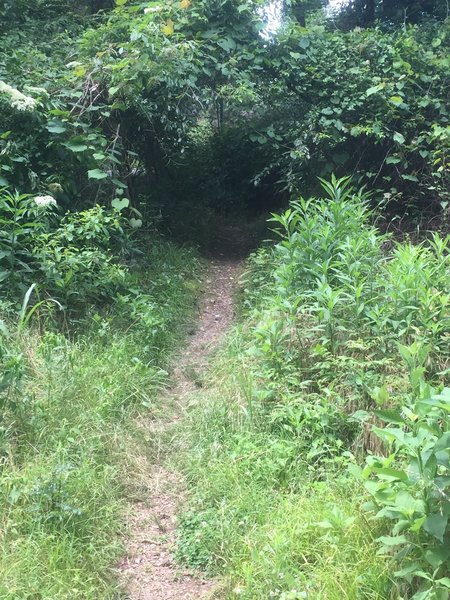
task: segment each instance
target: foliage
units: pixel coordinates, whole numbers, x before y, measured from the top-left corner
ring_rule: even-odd
[[[411,583],[419,582],[419,591],[413,596],[414,600],[447,598],[450,586],[448,575],[450,553],[448,546],[448,523],[450,508],[448,493],[449,477],[449,388],[445,389],[439,393],[417,378],[417,371],[411,375],[417,380],[413,403],[404,406],[401,411],[380,411],[376,414],[388,425],[374,429],[375,433],[388,447],[390,451],[387,457],[368,456],[366,468],[362,472],[368,490],[374,500],[369,506],[376,510],[376,519],[389,519],[393,521],[392,534],[378,539],[387,553],[395,552],[395,557],[402,562],[402,568],[395,574]]]
[[[0,213],[2,221],[2,231],[0,235],[0,250],[1,280],[8,286],[4,294],[14,298],[18,290],[24,292],[31,283],[38,283],[42,294],[51,296],[61,301],[66,307],[73,308],[83,303],[112,297],[124,284],[126,269],[118,263],[119,254],[124,254],[131,249],[130,238],[132,230],[127,220],[118,208],[107,209],[98,206],[76,213],[66,213],[62,218],[58,213],[55,199],[51,196],[41,196],[33,197],[3,192],[0,196]],[[111,253],[115,251],[118,255],[116,261]]]
[[[169,243],[155,240],[146,260],[128,276],[130,288],[151,298],[151,302],[139,304],[139,314],[127,303],[119,301],[100,308],[91,307],[67,337],[50,325],[44,307],[25,302],[20,319],[2,307],[0,347],[0,489],[1,527],[0,548],[0,597],[7,599],[31,597],[105,599],[118,596],[117,582],[111,577],[111,568],[122,552],[120,538],[123,506],[130,470],[137,470],[130,457],[143,451],[132,424],[137,414],[157,410],[156,394],[167,378],[166,368],[171,349],[183,336],[182,326],[192,310],[197,289],[189,283],[198,275],[199,264],[195,254],[178,249]],[[149,322],[157,310],[158,321],[152,324],[153,337],[149,337]]]
[[[125,191],[136,203],[142,178],[159,192],[164,187],[182,199],[186,175],[199,181],[195,164],[200,158],[202,167],[216,173],[211,199],[211,186],[192,194],[192,202],[243,204],[248,192],[260,199],[283,189],[294,191],[314,186],[315,176],[328,176],[331,172],[359,174],[372,187],[380,187],[393,210],[403,212],[408,204],[435,211],[448,206],[447,185],[448,134],[446,107],[448,72],[448,23],[435,23],[390,30],[372,28],[345,32],[311,23],[307,29],[289,17],[269,40],[259,34],[265,24],[258,1],[212,2],[205,0],[188,3],[125,3],[88,26],[78,45],[63,32],[67,24],[56,27],[57,50],[39,41],[38,52],[24,39],[15,44],[13,36],[22,34],[13,28],[0,65],[0,75],[6,84],[30,95],[36,109],[20,114],[2,96],[1,181],[20,187],[21,192],[40,190],[55,182],[61,185],[65,208],[80,204],[80,189],[87,197],[104,199]],[[59,47],[67,43],[73,52],[69,64]],[[196,133],[199,127],[210,128],[212,135],[201,140]],[[230,183],[242,180],[248,186],[246,190],[233,189]],[[78,33],[81,27],[74,15],[69,28]],[[12,46],[19,46],[11,57],[6,50]],[[285,14],[291,15],[297,11],[291,6]],[[223,149],[210,155],[208,148]],[[162,202],[158,192],[154,201]],[[35,35],[31,20],[28,25]]]
[[[110,598],[115,592],[107,571],[116,557],[121,468],[127,455],[127,424],[134,410],[154,408],[154,394],[166,377],[167,358],[198,290],[196,253],[161,241],[153,224],[161,221],[174,233],[194,231],[198,243],[213,237],[218,216],[272,208],[296,198],[270,220],[278,243],[264,246],[250,258],[242,314],[243,322],[219,364],[214,391],[207,390],[183,434],[184,469],[192,491],[189,508],[181,518],[177,555],[184,563],[226,575],[223,597],[285,600],[351,598],[445,597],[447,557],[441,546],[447,541],[447,392],[443,392],[450,326],[449,236],[425,233],[419,239],[395,239],[374,226],[386,213],[439,216],[432,227],[445,230],[449,207],[448,51],[450,40],[447,3],[438,1],[352,2],[336,17],[318,0],[277,2],[282,14],[276,28],[269,25],[263,0],[184,0],[177,2],[5,0],[0,8],[0,353],[1,597]],[[382,513],[367,523],[363,492],[346,470],[367,458],[366,483]],[[380,545],[401,549],[399,573],[389,554],[377,554]]]
[[[397,519],[397,514],[387,512],[409,485],[411,496],[422,499],[423,486],[413,475],[393,477],[408,470],[402,463],[408,450],[400,443],[408,434],[397,427],[397,444],[390,458],[375,458],[383,449],[371,429],[374,419],[403,419],[414,429],[424,417],[424,439],[431,445],[448,427],[444,411],[433,417],[428,409],[400,409],[426,387],[425,374],[440,386],[446,366],[449,328],[448,316],[448,241],[435,236],[418,246],[393,241],[374,226],[367,192],[354,189],[348,178],[321,180],[324,196],[292,202],[289,209],[271,218],[280,241],[257,252],[250,259],[243,313],[244,321],[219,360],[210,388],[195,402],[185,436],[191,439],[183,464],[191,489],[191,503],[181,519],[178,548],[179,559],[192,566],[225,574],[224,598],[339,598],[344,588],[347,598],[398,598],[419,593],[420,584],[412,574],[405,584],[397,581],[397,571],[388,554],[377,555],[379,539],[389,540],[386,516]],[[354,468],[369,454],[366,475],[372,474],[369,491],[380,490],[377,503],[388,507],[379,520],[367,522],[363,507],[365,495],[347,472],[349,464]],[[407,538],[415,544],[406,561],[429,549],[429,539]],[[377,427],[374,431],[385,441],[393,437],[393,429]],[[428,514],[439,514],[440,496],[436,495]],[[438,479],[445,476],[444,467],[435,466]],[[410,526],[423,515],[410,513]],[[436,485],[429,479],[429,494],[436,493]],[[435,579],[445,578],[444,570],[435,573]],[[422,565],[421,572],[433,573]]]
[[[393,24],[417,23],[424,20],[432,18],[444,19],[448,17],[449,8],[447,4],[444,0],[374,0],[367,1],[361,0],[351,0],[340,8],[337,17],[337,21],[340,26],[346,27],[363,26],[361,27],[373,26],[376,20]]]

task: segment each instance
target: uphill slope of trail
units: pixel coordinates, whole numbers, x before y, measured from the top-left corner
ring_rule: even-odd
[[[126,554],[119,566],[122,583],[130,600],[200,600],[209,597],[215,583],[182,570],[174,561],[173,554],[176,531],[176,516],[183,502],[183,483],[179,474],[167,467],[165,457],[165,447],[170,444],[171,428],[182,419],[188,397],[195,392],[202,374],[206,370],[211,353],[218,347],[232,324],[234,315],[234,295],[240,273],[243,267],[243,258],[250,249],[238,228],[230,228],[214,243],[205,280],[205,291],[200,304],[199,315],[196,326],[185,348],[175,357],[170,388],[162,392],[160,417],[146,424],[147,436],[158,449],[149,468],[146,497],[133,503],[130,512],[128,532],[125,542]]]

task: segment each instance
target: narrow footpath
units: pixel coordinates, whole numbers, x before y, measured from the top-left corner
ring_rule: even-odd
[[[128,536],[125,541],[126,555],[119,566],[123,586],[126,590],[129,600],[206,600],[212,593],[215,583],[183,571],[173,560],[173,550],[175,542],[176,516],[183,501],[183,484],[179,475],[167,469],[162,451],[151,467],[148,498],[133,504],[128,525]],[[162,394],[163,415],[149,423],[150,435],[162,439],[170,437],[170,428],[183,417],[188,396],[196,391],[196,384],[207,367],[210,355],[219,345],[232,324],[234,311],[233,298],[237,282],[243,263],[238,253],[226,252],[211,260],[205,282],[206,293],[201,301],[198,322],[195,330],[189,338],[187,345],[175,359],[171,387]]]

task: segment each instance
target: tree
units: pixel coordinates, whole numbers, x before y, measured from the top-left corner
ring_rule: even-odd
[[[417,23],[425,19],[435,18],[436,19],[445,19],[448,15],[448,4],[447,0],[350,0],[342,9],[337,21],[344,28],[348,29],[356,26],[365,27],[370,27],[377,21],[394,24],[409,23]]]
[[[296,21],[303,27],[307,26],[306,25],[308,14],[314,11],[318,10],[322,8],[327,4],[327,0],[285,0],[285,13]]]

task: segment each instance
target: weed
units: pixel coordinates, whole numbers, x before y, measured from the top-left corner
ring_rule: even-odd
[[[448,417],[445,397],[426,393],[425,377],[434,379],[437,386],[444,371],[449,331],[448,240],[434,236],[416,247],[408,242],[387,244],[388,238],[372,225],[365,190],[354,190],[349,179],[322,181],[326,197],[295,201],[285,213],[271,217],[281,241],[256,252],[250,259],[241,322],[211,374],[211,380],[193,404],[187,425],[180,434],[184,441],[182,466],[192,490],[188,509],[181,515],[177,555],[185,564],[225,575],[220,597],[232,599],[327,600],[346,598],[350,600],[447,597],[446,557],[441,552],[447,537],[446,478]],[[350,473],[367,457],[367,487],[380,511],[376,520],[369,519],[364,505],[368,495]],[[399,547],[404,569],[399,572],[387,553],[379,554],[380,541],[390,548]],[[386,517],[394,522],[394,537],[389,536],[390,525]],[[382,457],[388,443],[392,448],[388,457]],[[417,405],[409,405],[412,398],[421,398]],[[381,429],[382,421],[392,423]]]
[[[154,243],[144,275],[137,271],[129,274],[129,299],[120,298],[103,309],[88,307],[76,331],[72,328],[65,335],[53,327],[50,321],[40,328],[37,319],[42,319],[42,305],[32,303],[31,289],[19,316],[11,312],[5,315],[0,334],[1,390],[0,446],[1,450],[0,497],[0,597],[6,600],[30,597],[92,600],[117,598],[120,594],[111,570],[121,553],[120,535],[125,487],[133,455],[144,453],[142,438],[132,434],[134,416],[156,409],[156,395],[167,378],[166,368],[171,347],[183,336],[183,324],[188,318],[194,304],[195,290],[187,288],[183,279],[196,280],[199,264],[194,253],[177,249],[164,241]],[[152,320],[155,311],[159,320]]]

